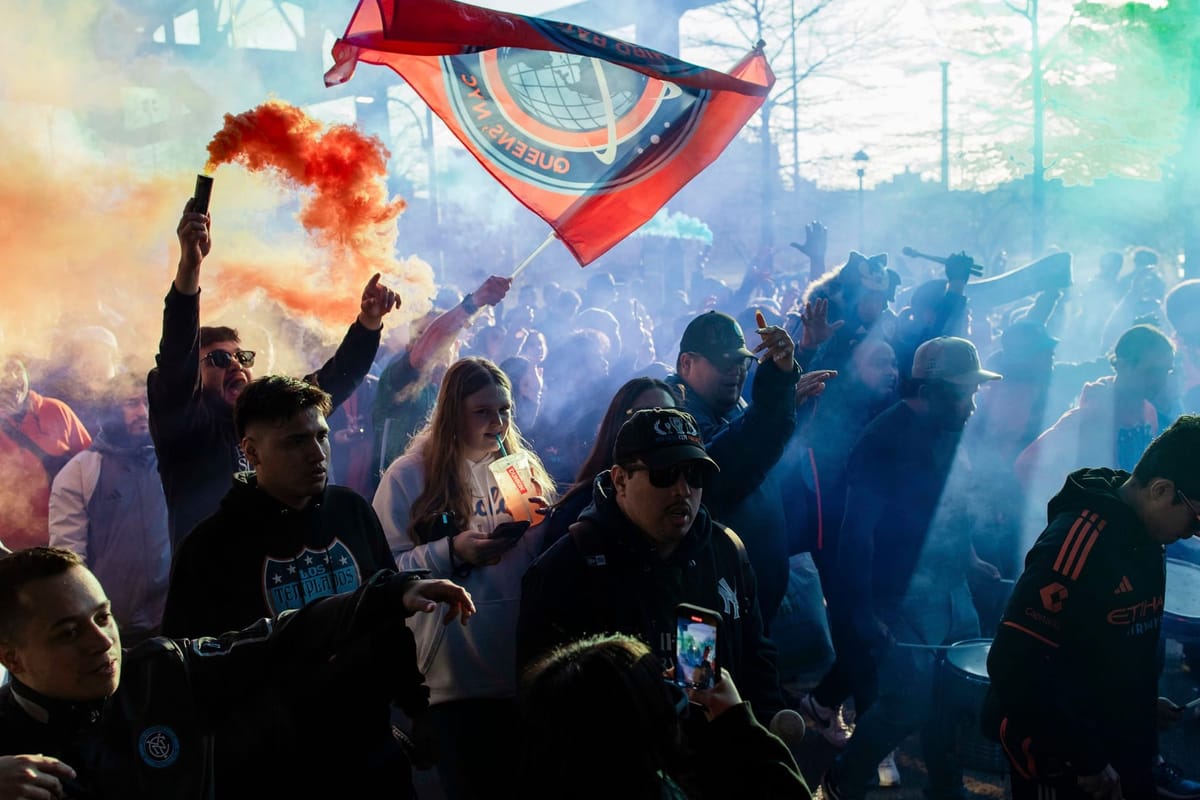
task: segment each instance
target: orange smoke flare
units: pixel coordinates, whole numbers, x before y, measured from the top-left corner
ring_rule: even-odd
[[[270,171],[288,186],[310,190],[297,216],[315,245],[329,252],[334,269],[324,276],[296,277],[296,284],[267,286],[274,298],[292,310],[330,321],[345,321],[347,313],[357,306],[361,289],[373,272],[394,273],[395,265],[396,220],[407,204],[400,198],[389,201],[385,182],[388,151],[380,140],[347,125],[327,126],[307,116],[301,109],[279,101],[270,101],[242,114],[225,116],[225,124],[208,145],[209,159],[204,171],[209,174],[222,164],[238,163],[252,172]],[[221,283],[243,288],[263,285],[250,270],[231,264],[222,272]]]

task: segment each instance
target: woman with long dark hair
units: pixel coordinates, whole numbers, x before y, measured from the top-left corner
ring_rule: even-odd
[[[562,536],[592,500],[592,486],[596,476],[613,465],[613,450],[618,432],[629,415],[635,411],[654,407],[672,408],[678,405],[676,390],[664,381],[647,377],[638,377],[628,381],[616,391],[603,417],[590,452],[578,471],[574,483],[552,510],[546,525],[546,548]]]

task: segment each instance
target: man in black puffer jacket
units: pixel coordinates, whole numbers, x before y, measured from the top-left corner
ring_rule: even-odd
[[[590,633],[620,632],[638,636],[660,657],[665,668],[673,663],[676,631],[676,605],[686,603],[719,611],[723,618],[717,645],[717,666],[727,668],[759,719],[769,722],[783,706],[774,647],[765,637],[757,600],[754,572],[737,535],[712,520],[700,502],[705,478],[718,468],[706,453],[693,417],[677,409],[652,409],[635,412],[620,430],[614,450],[614,467],[596,478],[592,503],[572,528],[531,566],[524,577],[517,635],[518,670],[553,647]]]

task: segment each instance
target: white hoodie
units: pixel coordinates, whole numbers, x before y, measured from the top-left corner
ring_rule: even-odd
[[[407,620],[417,642],[418,664],[431,691],[430,704],[470,698],[504,698],[516,695],[515,636],[523,574],[541,550],[545,526],[531,527],[495,566],[472,567],[465,579],[452,575],[448,537],[417,546],[407,533],[412,506],[424,488],[425,478],[420,448],[416,448],[393,462],[384,474],[373,501],[399,570],[428,569],[432,577],[450,579],[469,590],[478,612],[465,627],[456,621],[447,626],[442,624],[443,608],[432,614],[414,615]],[[466,462],[473,512],[467,527],[491,533],[500,524],[513,518],[502,510],[501,494],[488,466],[497,456],[492,453],[479,462]]]

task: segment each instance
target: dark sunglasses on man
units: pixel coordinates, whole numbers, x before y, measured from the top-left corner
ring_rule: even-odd
[[[675,485],[682,474],[691,488],[703,489],[706,467],[701,462],[683,462],[664,468],[656,469],[643,465],[629,465],[624,467],[626,472],[631,473],[643,471],[647,472],[650,483],[657,488],[669,488]]]
[[[232,353],[226,350],[216,349],[208,353],[202,360],[215,368],[226,369],[231,365],[235,357],[240,365],[247,368],[253,366],[256,355],[255,351],[237,350]]]

